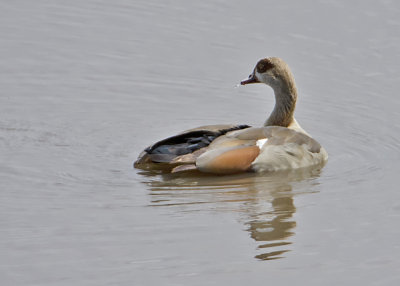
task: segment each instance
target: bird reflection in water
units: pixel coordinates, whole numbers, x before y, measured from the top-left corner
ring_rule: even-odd
[[[257,258],[263,260],[269,260],[282,258],[282,254],[288,251],[289,249],[277,250],[292,243],[286,240],[295,233],[293,230],[297,223],[291,219],[296,210],[290,186],[286,186],[288,187],[283,189],[282,193],[288,195],[273,197],[270,203],[271,209],[264,212],[260,211],[260,213],[251,214],[247,223],[248,227],[247,229],[250,233],[252,238],[256,241],[262,243],[257,247],[264,253],[254,256]],[[273,251],[265,252],[268,249]],[[277,194],[280,194],[279,190],[277,190]]]
[[[287,172],[275,173],[270,175],[250,174],[244,174],[232,176],[209,176],[202,174],[183,175],[159,174],[140,171],[148,180],[143,182],[150,187],[151,206],[186,206],[184,211],[192,211],[204,210],[204,204],[213,204],[212,211],[229,211],[242,214],[240,218],[252,238],[258,243],[256,259],[263,260],[271,260],[283,258],[284,253],[290,251],[289,246],[293,243],[288,239],[295,234],[296,223],[293,218],[296,208],[294,202],[294,196],[304,193],[312,193],[315,182],[315,178],[319,176],[321,167],[320,168],[304,169]]]

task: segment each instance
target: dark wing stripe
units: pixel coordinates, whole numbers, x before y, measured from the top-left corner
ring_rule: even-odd
[[[207,146],[214,140],[218,137],[232,131],[251,127],[247,125],[239,125],[234,127],[220,130],[216,132],[211,131],[207,130],[202,130],[192,131],[181,134],[164,139],[145,149],[145,152],[149,154],[152,161],[155,162],[167,162],[171,161],[174,157],[183,155],[191,153],[199,149],[203,148]]]

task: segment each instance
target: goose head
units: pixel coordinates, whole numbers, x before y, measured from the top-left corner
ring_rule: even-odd
[[[275,92],[281,92],[294,94],[297,93],[296,90],[294,78],[291,71],[289,67],[282,59],[275,57],[270,57],[259,60],[254,69],[247,79],[241,81],[241,85],[245,85],[255,83],[264,83],[273,88]]]

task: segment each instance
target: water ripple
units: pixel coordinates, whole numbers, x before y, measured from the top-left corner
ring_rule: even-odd
[[[255,258],[262,260],[272,260],[283,258],[285,253],[290,252],[291,238],[295,232],[296,223],[293,217],[296,210],[293,198],[298,195],[313,192],[320,173],[320,167],[301,170],[268,174],[245,174],[225,176],[212,176],[199,174],[190,176],[186,175],[157,174],[149,172],[139,171],[144,178],[143,183],[148,186],[150,201],[148,207],[157,207],[174,208],[174,216],[178,213],[210,211],[235,213],[239,215],[239,221],[243,223],[250,236],[257,244]]]

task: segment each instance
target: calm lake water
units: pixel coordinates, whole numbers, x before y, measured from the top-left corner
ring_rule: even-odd
[[[354,285],[400,285],[400,194],[399,190],[400,104],[400,5],[398,1],[238,1],[151,1],[145,0],[93,1],[0,1],[0,269],[1,285],[254,285],[264,283],[281,285]],[[206,124],[229,123],[261,126],[274,106],[273,90],[261,85],[233,88],[250,73],[258,59],[278,55],[290,65],[297,81],[299,94],[296,117],[300,124],[327,149],[330,158],[323,170],[304,170],[290,173],[228,176],[170,176],[146,173],[132,168],[132,163],[143,148],[156,141],[186,129]]]

